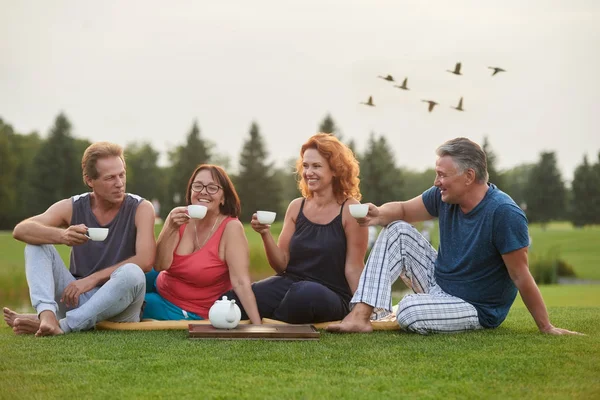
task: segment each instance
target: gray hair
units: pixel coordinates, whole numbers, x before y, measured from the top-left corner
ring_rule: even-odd
[[[468,169],[473,169],[475,173],[475,178],[478,183],[487,183],[489,178],[487,167],[487,158],[485,153],[481,147],[476,143],[467,138],[459,137],[446,142],[437,148],[436,153],[439,157],[450,156],[454,162],[460,174],[464,173]]]

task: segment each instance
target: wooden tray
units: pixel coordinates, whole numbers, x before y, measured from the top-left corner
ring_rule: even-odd
[[[210,325],[192,324],[189,324],[189,338],[194,339],[221,339],[234,340],[238,339],[247,340],[318,340],[320,336],[319,331],[312,325],[307,324],[301,325],[266,324],[258,325],[239,325],[233,329],[218,329]]]

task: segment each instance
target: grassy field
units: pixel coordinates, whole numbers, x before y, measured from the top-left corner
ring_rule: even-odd
[[[574,229],[570,224],[564,223],[555,223],[549,225],[545,230],[536,224],[530,226],[530,234],[532,238],[531,253],[545,253],[549,251],[556,251],[561,258],[573,265],[575,271],[578,278],[594,280],[600,280],[600,226],[587,227],[579,229]]]
[[[600,227],[587,227],[583,229],[573,229],[570,224],[562,223],[551,224],[544,230],[535,224],[530,227],[530,232],[533,241],[531,252],[544,254],[552,249],[558,252],[561,258],[573,265],[578,278],[589,280],[600,280],[600,249],[598,245],[600,241]],[[0,232],[0,301],[4,304],[20,306],[28,302],[28,295],[23,264],[23,252],[24,244],[14,240],[9,232]],[[262,242],[259,235],[246,225],[246,234],[249,242],[251,258],[252,277],[255,281],[274,274],[266,261]],[[64,261],[68,263],[69,248],[65,246],[57,246]],[[276,237],[281,229],[281,222],[273,225],[273,231]],[[432,243],[437,246],[438,239],[436,229],[432,235]],[[156,235],[160,230],[160,226],[156,226]]]
[[[323,332],[319,342],[208,341],[187,339],[186,331],[127,332],[93,331],[52,338],[16,337],[4,323],[0,323],[0,373],[4,380],[0,388],[0,399],[31,398],[161,398],[170,397],[193,398],[397,398],[401,396],[429,398],[600,398],[600,285],[553,285],[540,287],[554,325],[587,333],[581,337],[553,337],[540,334],[519,297],[507,319],[498,329],[454,335],[421,336],[399,332],[379,332],[369,335],[333,335]],[[544,231],[535,226],[531,228],[534,252],[559,247],[561,256],[573,265],[580,278],[598,279],[600,228],[574,230],[563,225],[553,225]],[[9,233],[0,233],[0,300],[5,304],[25,304],[28,296],[23,273],[23,245],[13,240]],[[256,276],[270,274],[269,266],[264,265],[262,243],[257,233],[247,229]],[[66,260],[69,249],[61,246],[60,253]]]
[[[15,337],[7,326],[0,327],[0,373],[4,380],[0,388],[0,399],[34,398],[197,398],[326,399],[363,398],[368,399],[397,398],[526,398],[531,399],[600,398],[600,298],[597,286],[583,285],[578,287],[553,286],[541,287],[555,325],[585,332],[588,336],[570,337],[555,337],[539,334],[530,316],[520,301],[515,304],[504,324],[498,329],[463,334],[422,336],[400,332],[379,332],[369,335],[334,335],[323,332],[318,342],[220,341],[189,340],[185,331],[128,332],[94,331],[53,338]]]

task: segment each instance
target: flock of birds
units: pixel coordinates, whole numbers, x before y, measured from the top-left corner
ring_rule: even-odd
[[[455,75],[462,75],[461,70],[461,62],[457,62],[455,66],[454,70],[446,70],[446,71]],[[438,102],[431,100],[422,100],[422,102],[428,103],[428,111],[431,112],[433,111],[435,106],[440,104]],[[394,87],[404,90],[410,90],[408,86],[408,78],[405,77],[401,85],[394,85]],[[465,111],[463,107],[463,97],[461,97],[459,101],[457,106],[452,106],[450,107],[458,111]],[[503,68],[497,67],[489,67],[487,68],[493,70],[491,76],[494,76],[500,72],[507,72]],[[375,107],[373,100],[373,96],[370,96],[366,102],[359,103],[368,106]],[[383,76],[379,75],[378,77],[389,82],[396,82],[392,75]]]

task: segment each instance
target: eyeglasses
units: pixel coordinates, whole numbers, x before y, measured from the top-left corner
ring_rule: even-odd
[[[200,193],[205,187],[208,194],[216,194],[219,190],[220,189],[224,189],[220,186],[215,184],[211,184],[205,185],[199,182],[194,182],[191,187],[192,191]]]

